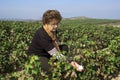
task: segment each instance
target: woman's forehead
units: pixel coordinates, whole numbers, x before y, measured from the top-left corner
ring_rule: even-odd
[[[55,19],[51,19],[50,22],[51,23],[59,23],[59,20]]]

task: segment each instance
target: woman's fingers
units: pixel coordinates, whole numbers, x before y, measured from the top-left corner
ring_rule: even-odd
[[[76,68],[77,71],[82,72],[84,69],[85,68],[81,65],[80,65],[76,62],[72,61],[71,64],[72,66]]]

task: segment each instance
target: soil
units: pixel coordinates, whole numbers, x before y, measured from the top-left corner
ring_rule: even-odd
[[[120,72],[119,75],[117,77],[110,79],[113,80],[120,80]]]

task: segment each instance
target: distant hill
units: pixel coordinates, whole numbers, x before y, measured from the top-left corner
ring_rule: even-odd
[[[75,26],[82,24],[96,24],[99,25],[97,24],[102,25],[107,25],[112,24],[119,25],[120,24],[120,20],[108,19],[103,19],[91,18],[83,16],[78,16],[78,17],[64,18],[62,21],[62,23],[72,25],[77,25]]]
[[[83,16],[79,16],[77,17],[73,17],[67,18],[63,18],[63,20],[116,20],[114,21],[119,20],[120,21],[119,19],[106,19],[98,18],[94,18]]]
[[[24,19],[12,18],[0,18],[1,21],[39,21],[39,19]]]
[[[63,19],[65,20],[69,20],[67,19],[72,20],[80,20],[89,19],[93,19],[85,16],[79,16],[77,17],[65,18]]]

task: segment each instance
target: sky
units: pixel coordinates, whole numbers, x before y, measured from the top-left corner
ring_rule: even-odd
[[[63,17],[64,18],[76,17],[80,16],[84,16],[92,18],[107,19],[120,19],[120,0],[0,0],[0,19],[41,19],[42,16],[45,11],[50,9],[54,9],[59,11]]]

